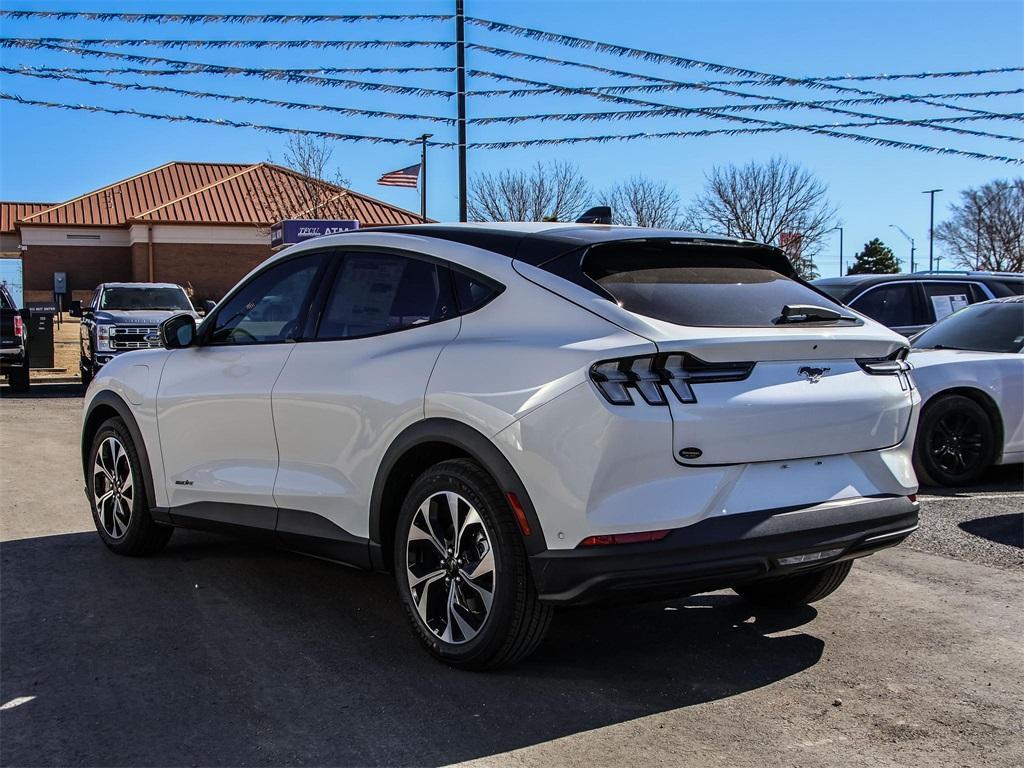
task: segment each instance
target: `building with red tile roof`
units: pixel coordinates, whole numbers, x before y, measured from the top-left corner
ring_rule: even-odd
[[[343,187],[323,182],[271,163],[245,164],[186,162],[172,162],[60,203],[0,203],[4,255],[21,251],[25,300],[52,300],[53,273],[65,271],[73,298],[86,298],[98,283],[114,281],[160,281],[192,286],[196,299],[220,298],[237,280],[270,255],[269,227],[286,218],[356,219],[361,227],[422,223],[418,214]]]

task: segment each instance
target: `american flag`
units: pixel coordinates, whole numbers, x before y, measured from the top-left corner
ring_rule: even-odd
[[[385,186],[394,186],[412,188],[417,188],[421,165],[418,163],[411,166],[384,174],[379,178],[377,184]]]

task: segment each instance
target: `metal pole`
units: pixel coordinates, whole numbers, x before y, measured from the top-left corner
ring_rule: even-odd
[[[457,120],[458,134],[459,213],[459,222],[467,222],[467,201],[466,114],[465,57],[464,22],[464,0],[456,0],[456,46],[457,102],[458,116]]]
[[[942,191],[942,189],[933,189],[922,192],[930,195],[930,216],[929,239],[929,271],[934,271],[934,253],[933,249],[934,241],[934,201],[935,193]]]
[[[840,276],[842,276],[844,272],[843,253],[843,227],[838,227],[840,235],[840,239],[839,256]]]
[[[420,137],[421,143],[421,220],[425,223],[427,219],[427,140],[432,137],[432,134],[424,134]]]
[[[897,231],[909,241],[910,245],[910,265],[909,272],[913,274],[915,265],[915,240],[899,226],[894,224],[890,224],[889,227],[897,229]]]

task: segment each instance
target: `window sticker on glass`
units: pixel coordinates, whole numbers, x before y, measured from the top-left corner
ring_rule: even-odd
[[[955,294],[951,295],[946,295],[930,296],[933,307],[936,323],[955,312],[969,305],[968,297],[963,294]]]

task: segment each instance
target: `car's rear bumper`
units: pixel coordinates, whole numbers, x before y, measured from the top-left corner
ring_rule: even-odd
[[[672,531],[661,541],[638,544],[619,544],[542,552],[531,557],[534,580],[542,600],[554,604],[578,604],[618,598],[643,599],[704,592],[782,575],[847,559],[861,557],[901,542],[918,527],[918,504],[903,495],[845,500],[795,509],[777,509],[715,517]],[[798,564],[782,564],[779,559],[832,550],[840,550],[827,558]]]

